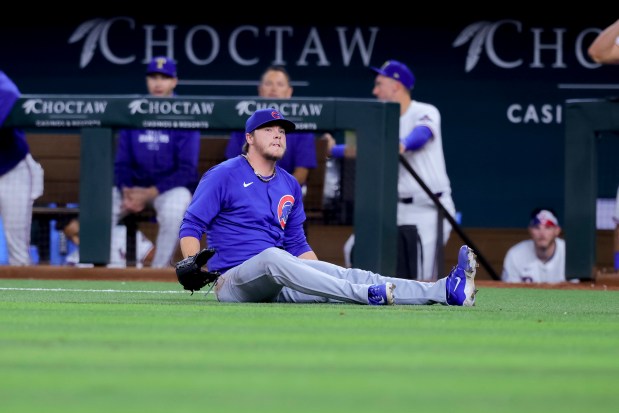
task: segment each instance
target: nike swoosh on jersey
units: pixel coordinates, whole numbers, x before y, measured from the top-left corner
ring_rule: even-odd
[[[243,185],[245,188],[249,186],[254,183],[253,180],[252,182],[246,183],[244,181]]]

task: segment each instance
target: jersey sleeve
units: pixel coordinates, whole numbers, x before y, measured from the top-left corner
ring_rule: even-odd
[[[520,282],[518,275],[518,271],[514,255],[514,251],[513,247],[508,250],[504,259],[502,272],[501,276],[502,282]]]
[[[238,131],[233,131],[230,135],[225,151],[225,155],[226,159],[232,158],[242,154],[242,148],[245,142],[245,136],[244,132]]]
[[[4,121],[8,115],[11,111],[13,106],[17,100],[20,96],[20,93],[17,87],[4,72],[0,71],[0,125],[4,124]]]
[[[181,130],[170,132],[174,138],[174,142],[176,157],[174,161],[177,166],[173,171],[156,184],[158,191],[162,193],[172,188],[182,186],[187,188],[193,191],[195,186],[198,168],[200,145],[200,132],[196,130]]]
[[[292,177],[290,177],[291,183],[295,189],[294,194],[295,200],[295,204],[286,224],[284,235],[284,249],[293,255],[298,256],[304,253],[312,250],[307,241],[304,230],[303,225],[306,219],[301,188],[297,181]]]
[[[314,133],[303,133],[301,134],[296,134],[290,137],[296,140],[293,158],[294,156],[294,167],[304,167],[309,169],[313,169],[317,167],[316,145]]]
[[[131,136],[131,131],[126,129],[119,130],[118,137],[117,146],[115,154],[114,172],[115,184],[120,191],[124,187],[133,187],[131,168],[132,163],[132,158],[130,142]]]

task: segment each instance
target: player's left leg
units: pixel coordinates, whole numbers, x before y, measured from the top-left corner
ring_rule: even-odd
[[[273,247],[265,250],[223,274],[218,281],[217,296],[220,301],[244,301],[257,302],[282,300],[287,297],[276,297],[284,286],[309,296],[314,295],[344,302],[364,304],[393,304],[393,289],[391,285],[379,288],[370,284],[353,283],[345,279],[334,277],[307,265],[308,260],[302,260],[281,249]],[[288,296],[293,301],[295,296]]]
[[[379,284],[390,282],[397,286],[396,295],[396,304],[420,305],[437,303],[449,305],[470,306],[474,305],[476,292],[474,280],[478,266],[475,253],[468,246],[463,245],[460,250],[458,258],[458,263],[451,271],[448,277],[441,278],[435,282],[424,282],[385,276],[370,271],[354,268],[344,268],[328,262],[313,260],[303,260],[307,265],[333,277],[344,279],[352,283]]]

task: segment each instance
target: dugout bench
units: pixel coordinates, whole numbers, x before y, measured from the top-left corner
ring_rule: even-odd
[[[228,134],[230,130],[243,129],[246,120],[253,110],[263,107],[276,106],[302,130],[322,131],[355,130],[357,135],[357,148],[354,216],[358,265],[371,271],[394,274],[396,245],[397,156],[399,111],[397,104],[367,99],[323,98],[274,101],[253,97],[224,98],[220,97],[176,97],[168,99],[136,96],[22,95],[3,125],[9,127],[80,130],[79,212],[81,232],[80,260],[98,265],[107,265],[111,238],[111,189],[113,181],[114,130],[120,128],[174,128],[197,129]]]
[[[33,224],[40,232],[40,237],[47,237],[54,222],[66,222],[72,218],[79,218],[80,135],[73,133],[27,133],[26,138],[34,158],[44,167],[44,194],[35,201],[33,208]],[[327,152],[327,144],[326,140],[316,139],[317,167],[309,172],[307,186],[307,194],[304,200],[305,211],[309,221],[316,222],[322,221],[322,199]],[[228,142],[228,136],[214,136],[202,135],[198,165],[198,174],[201,175],[211,167],[225,160],[225,149]],[[145,223],[153,223],[156,227],[156,216],[154,210],[147,209],[140,213],[127,215],[121,221],[127,228],[127,253],[126,258],[127,266],[135,266],[137,262],[136,255],[136,235],[140,226]],[[41,263],[50,261],[51,243],[38,242]]]

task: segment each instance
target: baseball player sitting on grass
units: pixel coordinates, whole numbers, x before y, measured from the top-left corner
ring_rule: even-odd
[[[179,231],[180,245],[184,259],[176,264],[176,272],[180,283],[188,290],[198,290],[209,282],[215,281],[214,290],[219,302],[354,303],[376,305],[404,304],[415,305],[440,303],[445,305],[474,306],[476,291],[474,281],[477,266],[475,253],[465,245],[460,248],[457,265],[453,267],[449,275],[434,282],[421,282],[390,277],[355,268],[346,268],[319,260],[308,244],[302,228],[305,216],[300,185],[296,179],[276,164],[286,152],[286,134],[295,130],[295,125],[275,109],[257,110],[246,122],[245,135],[248,147],[247,153],[225,161],[211,168],[203,175],[184,216]],[[206,231],[209,249],[200,250],[200,241]]]

